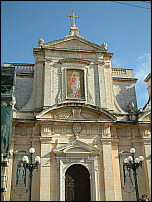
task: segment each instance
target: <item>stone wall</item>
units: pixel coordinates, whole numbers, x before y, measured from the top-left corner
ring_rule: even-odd
[[[29,100],[32,93],[33,87],[33,78],[31,76],[27,77],[23,76],[17,76],[16,80],[15,91],[16,105],[14,106],[18,109],[20,109],[27,104],[28,100]]]
[[[131,82],[123,81],[117,81],[113,80],[113,91],[117,101],[120,106],[123,110],[127,112],[128,110],[128,106],[130,101],[132,101],[133,102],[135,107],[135,112],[137,109],[137,105],[135,89],[135,84]]]

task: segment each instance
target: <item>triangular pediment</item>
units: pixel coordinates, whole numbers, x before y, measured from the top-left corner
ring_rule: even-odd
[[[101,150],[91,145],[85,143],[79,140],[75,140],[71,142],[59,147],[54,148],[53,151],[56,155],[77,155],[75,156],[81,155],[79,156],[84,155],[98,155],[101,151]]]
[[[138,119],[139,122],[142,122],[140,121],[145,122],[151,122],[151,111],[146,111],[148,112],[144,112]]]
[[[105,52],[106,51],[108,51],[105,48],[96,44],[86,40],[80,37],[76,36],[72,36],[67,38],[66,37],[62,39],[53,41],[45,44],[44,43],[43,47],[48,48],[54,48],[52,47],[59,49],[77,50],[88,50],[97,51],[97,50]]]
[[[147,103],[143,108],[143,109],[141,113],[139,113],[138,117],[138,121],[141,122],[151,122],[151,99],[150,97]]]
[[[82,106],[84,107],[77,106],[79,107],[74,106],[74,108],[71,104],[71,106],[54,106],[53,108],[51,107],[44,110],[36,116],[36,119],[39,120],[61,120],[76,121],[74,120],[81,121],[91,121],[108,122],[114,122],[116,121],[116,117],[107,111],[103,109],[98,109],[97,107],[89,106]]]

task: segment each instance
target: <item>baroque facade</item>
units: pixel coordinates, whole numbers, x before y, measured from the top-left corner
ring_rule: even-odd
[[[107,44],[98,45],[88,41],[79,35],[78,28],[73,24],[70,29],[70,33],[62,39],[46,43],[41,38],[38,42],[38,47],[33,49],[33,54],[35,58],[35,64],[4,63],[4,66],[15,66],[16,75],[15,96],[16,102],[13,112],[13,123],[11,143],[11,147],[8,172],[9,173],[7,199],[12,201],[23,200],[28,200],[29,188],[29,175],[28,170],[22,169],[22,157],[29,154],[29,148],[34,147],[35,151],[34,156],[40,155],[41,159],[38,171],[33,171],[32,200],[39,201],[57,201],[72,200],[111,201],[136,201],[135,186],[132,173],[129,175],[128,180],[124,180],[123,161],[132,146],[136,149],[136,156],[142,155],[144,159],[143,167],[137,170],[138,187],[140,195],[145,194],[150,198],[151,182],[151,130],[151,94],[148,102],[143,109],[138,110],[136,97],[135,86],[137,79],[134,78],[132,69],[111,68],[111,61],[113,53],[108,52]],[[146,81],[150,87],[151,74]],[[17,174],[22,170],[22,176]]]

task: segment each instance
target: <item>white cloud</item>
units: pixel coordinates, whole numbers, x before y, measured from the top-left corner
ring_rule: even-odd
[[[136,91],[138,107],[140,108],[144,108],[142,107],[147,103],[149,95],[148,96],[147,83],[145,82],[144,81],[148,75],[151,71],[151,54],[149,53],[145,53],[144,55],[137,58],[136,60],[137,64],[136,65],[136,69],[133,71],[135,72],[134,77],[138,79],[137,83],[136,84]]]
[[[140,82],[144,83],[145,78],[146,78],[151,71],[151,54],[149,53],[145,53],[144,55],[137,58],[136,60],[137,62],[136,69],[134,70],[135,74],[135,78],[139,79],[138,80],[138,82]]]

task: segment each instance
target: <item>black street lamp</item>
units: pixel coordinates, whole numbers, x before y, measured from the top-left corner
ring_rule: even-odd
[[[22,157],[24,158],[23,159],[24,164],[23,164],[25,169],[28,168],[30,172],[30,184],[29,197],[29,201],[31,201],[31,197],[32,183],[32,178],[33,174],[32,176],[33,170],[37,168],[38,171],[38,166],[40,163],[40,157],[38,156],[35,157],[35,162],[34,164],[32,158],[35,151],[35,150],[34,148],[30,148],[29,151],[31,155],[30,154],[30,159],[31,163],[30,164],[27,156]]]
[[[135,181],[136,195],[137,201],[139,201],[139,195],[138,188],[137,179],[137,175],[136,171],[139,166],[143,167],[142,166],[143,160],[144,160],[143,156],[139,156],[139,157],[135,159],[135,150],[136,149],[132,148],[131,147],[130,152],[132,155],[133,156],[128,156],[128,158],[125,158],[123,164],[124,169],[126,167],[128,171],[131,169],[133,170],[134,180]]]

